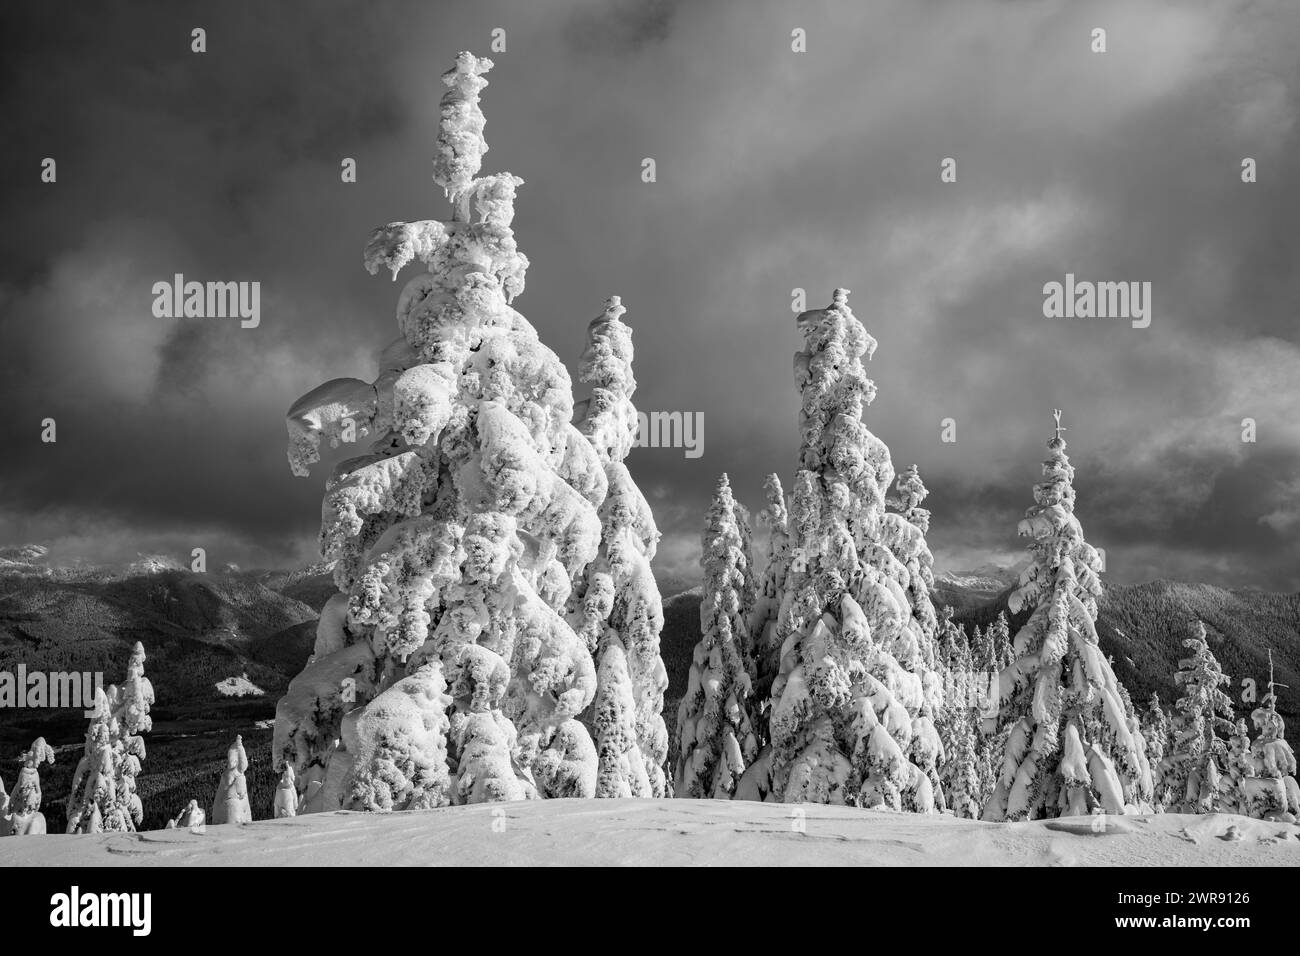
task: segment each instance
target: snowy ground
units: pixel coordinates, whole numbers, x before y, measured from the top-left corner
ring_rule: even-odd
[[[259,697],[265,695],[265,691],[258,687],[249,680],[247,674],[237,677],[233,676],[215,684],[215,689],[225,697],[243,697],[250,696]]]
[[[1102,833],[1094,832],[1086,818],[1005,825],[818,806],[804,806],[802,819],[786,806],[740,802],[677,800],[643,801],[552,800],[392,814],[335,813],[207,828],[202,834],[180,830],[79,837],[19,837],[0,840],[0,865],[209,865],[220,866],[309,865],[481,864],[794,865],[1038,865],[1217,866],[1300,865],[1300,825],[1256,821],[1228,815],[1111,818]]]

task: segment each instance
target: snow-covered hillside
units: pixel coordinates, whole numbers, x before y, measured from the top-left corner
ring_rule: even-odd
[[[553,800],[462,806],[387,814],[336,812],[236,825],[209,826],[201,833],[178,830],[79,836],[17,837],[0,841],[0,865],[203,865],[239,867],[269,865],[355,866],[376,865],[817,865],[1188,866],[1300,865],[1300,826],[1219,814],[1105,818],[1106,827],[1095,833],[1088,817],[1010,824],[989,824],[943,816],[867,811],[841,807],[677,799],[673,800]]]

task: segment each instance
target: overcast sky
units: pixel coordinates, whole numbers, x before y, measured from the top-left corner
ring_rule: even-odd
[[[635,333],[639,408],[705,413],[704,455],[640,448],[628,460],[665,533],[659,569],[675,578],[695,576],[699,528],[717,473],[727,470],[742,500],[759,507],[765,472],[791,477],[797,445],[792,288],[804,287],[814,308],[838,285],[881,346],[869,368],[880,394],[865,418],[901,468],[915,461],[931,492],[931,544],[944,568],[1019,557],[1014,524],[1031,503],[1054,407],[1064,408],[1082,525],[1120,582],[1167,578],[1300,590],[1300,369],[1297,116],[1300,3],[1245,2],[615,2],[194,4],[160,3],[4,6],[0,282],[0,544],[45,543],[55,558],[106,561],[206,547],[210,562],[274,567],[312,560],[325,468],[295,479],[285,463],[283,413],[298,396],[331,377],[374,378],[374,352],[394,338],[397,284],[364,273],[360,253],[373,226],[448,214],[430,175],[442,73],[462,48],[491,56],[484,171],[521,175],[515,232],[531,263],[526,292],[514,302],[573,371],[588,322],[610,294],[621,294]],[[151,286],[179,272],[195,280],[259,280],[262,321],[155,319]],[[1116,320],[1044,318],[1043,285],[1065,277],[1152,283],[1151,327]],[[341,158],[357,159],[358,183],[340,182]],[[193,27],[207,29],[207,53],[189,52]],[[40,183],[40,161],[57,159],[57,183]],[[57,444],[39,441],[43,418],[57,419]],[[1241,182],[1242,158],[1258,161],[1258,183]],[[939,182],[943,158],[957,159],[957,182]],[[1242,418],[1258,421],[1258,442],[1241,442]],[[641,182],[642,158],[657,160],[657,183]],[[1091,52],[1093,27],[1106,29],[1107,53]],[[791,51],[792,29],[807,31],[807,53]],[[956,419],[957,442],[941,442],[943,418]],[[496,27],[506,30],[507,51],[488,50]]]

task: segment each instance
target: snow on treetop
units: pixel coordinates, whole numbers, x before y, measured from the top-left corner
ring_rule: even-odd
[[[437,144],[434,178],[454,202],[478,173],[483,155],[489,148],[482,134],[485,121],[478,104],[480,92],[489,82],[482,76],[494,66],[490,59],[477,57],[470,52],[460,52],[454,67],[443,74],[442,81],[448,88],[441,101],[441,119]]]

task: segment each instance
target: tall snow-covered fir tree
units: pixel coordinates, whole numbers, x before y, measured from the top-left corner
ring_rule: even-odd
[[[940,609],[937,644],[941,667],[945,675],[944,703],[935,722],[943,746],[944,758],[939,767],[939,778],[946,803],[958,817],[978,819],[982,806],[982,798],[976,737],[980,721],[979,704],[982,693],[979,668],[975,666],[971,644],[961,627],[952,620],[953,611],[950,606]]]
[[[1158,693],[1153,692],[1145,712],[1142,716],[1142,729],[1147,748],[1148,763],[1152,771],[1153,785],[1153,807],[1158,812],[1162,812],[1171,802],[1171,789],[1165,779],[1165,770],[1164,755],[1169,744],[1170,728],[1170,721],[1161,704]]]
[[[758,752],[758,740],[749,718],[755,671],[749,644],[750,609],[745,607],[746,581],[751,578],[749,545],[726,474],[720,478],[707,518],[703,535],[701,563],[705,572],[700,613],[701,640],[694,647],[687,688],[680,704],[677,726],[680,746],[674,789],[676,797],[729,798],[735,794],[740,778]]]
[[[1169,810],[1196,814],[1221,810],[1223,791],[1222,762],[1227,754],[1227,745],[1221,734],[1233,734],[1235,727],[1231,698],[1220,688],[1230,683],[1210,648],[1204,623],[1198,620],[1190,624],[1191,635],[1182,642],[1191,654],[1180,660],[1175,682],[1184,692],[1175,705],[1174,730],[1163,761],[1164,779],[1171,787],[1173,803]]]
[[[1016,660],[1016,654],[1010,633],[1010,627],[1005,612],[1000,611],[997,617],[986,631],[986,638],[992,645],[999,670],[1008,666]]]
[[[334,379],[300,399],[287,415],[291,469],[301,476],[319,459],[319,443],[372,439],[367,452],[335,466],[322,506],[321,548],[340,590],[322,610],[313,657],[278,705],[273,748],[277,769],[291,763],[305,812],[336,808],[388,810],[537,797],[593,796],[599,769],[595,743],[581,717],[596,700],[598,680],[590,634],[579,635],[566,617],[575,587],[591,602],[610,602],[624,644],[639,743],[650,764],[665,748],[656,695],[658,601],[646,563],[657,535],[642,498],[607,478],[614,455],[574,425],[571,376],[510,301],[523,290],[528,259],[518,251],[511,228],[518,178],[507,173],[478,176],[485,145],[479,96],[492,61],[462,52],[444,82],[433,177],[451,204],[451,219],[392,223],[375,231],[364,252],[365,267],[397,272],[416,259],[427,267],[401,291],[395,315],[401,336],[381,352],[377,380]],[[607,592],[593,593],[586,572],[603,549],[613,569]],[[634,530],[610,537],[611,521]],[[618,352],[617,332],[605,343]]]
[[[149,711],[155,700],[154,688],[144,671],[146,655],[142,644],[138,641],[133,648],[122,684],[96,690],[95,703],[84,743],[83,753],[74,772],[72,785],[67,800],[67,833],[96,833],[106,831],[134,831],[143,821],[143,809],[135,781],[147,752],[143,735],[153,729]]]
[[[599,768],[595,797],[664,797],[668,791],[663,765],[667,755],[667,733],[662,716],[663,694],[668,682],[658,643],[663,624],[662,600],[650,568],[660,536],[648,505],[623,461],[637,440],[638,416],[631,397],[636,388],[632,365],[634,352],[630,327],[621,320],[626,311],[617,295],[609,299],[602,314],[589,324],[587,345],[580,362],[579,380],[592,388],[591,396],[575,406],[578,428],[594,449],[601,468],[593,477],[593,492],[599,492],[600,543],[598,553],[577,582],[569,601],[569,620],[597,661],[597,691],[593,717]]]
[[[1013,613],[1032,607],[1029,619],[1014,637],[1015,661],[1000,673],[1001,725],[1010,726],[997,785],[983,815],[986,820],[1019,820],[1060,815],[1137,812],[1150,807],[1151,783],[1134,714],[1099,644],[1095,628],[1097,596],[1101,593],[1101,557],[1085,539],[1075,512],[1074,471],[1067,457],[1058,410],[1056,435],[1048,442],[1049,456],[1043,463],[1044,480],[1034,487],[1035,502],[1017,528],[1021,536],[1030,539],[1030,561],[1008,603]]]
[[[932,721],[943,702],[942,679],[935,669],[934,635],[937,621],[929,595],[932,559],[924,537],[923,486],[906,472],[895,499],[903,513],[887,512],[887,495],[896,477],[887,446],[868,430],[861,417],[876,392],[862,365],[877,345],[848,307],[847,290],[836,289],[830,307],[803,312],[796,320],[806,345],[795,357],[796,382],[801,394],[799,467],[789,501],[788,534],[790,562],[777,599],[764,590],[762,606],[779,608],[769,646],[779,647],[779,665],[771,688],[770,743],[742,780],[739,796],[792,802],[818,802],[929,811],[941,805],[936,767],[943,751]]]
[[[770,714],[771,687],[779,672],[781,643],[775,639],[787,575],[790,567],[791,550],[788,508],[779,476],[772,472],[764,481],[766,504],[757,517],[760,525],[767,529],[766,550],[761,576],[756,577],[755,602],[748,625],[755,670],[753,701],[750,719],[762,748],[769,742],[768,722]]]

